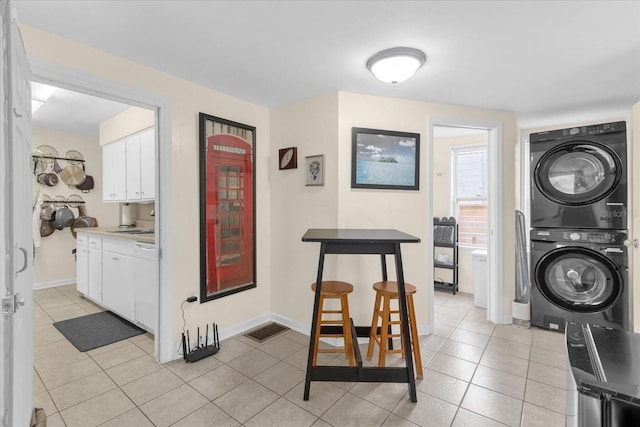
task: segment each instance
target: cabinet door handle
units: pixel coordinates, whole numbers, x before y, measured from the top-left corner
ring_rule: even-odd
[[[17,246],[16,245],[16,249],[23,253],[23,264],[21,268],[20,269],[16,269],[15,275],[18,276],[18,274],[26,270],[28,265],[28,259],[29,259],[27,250],[21,247]]]
[[[146,244],[144,243],[134,242],[134,245],[138,248],[142,250],[148,251],[152,251],[155,249],[155,245]]]

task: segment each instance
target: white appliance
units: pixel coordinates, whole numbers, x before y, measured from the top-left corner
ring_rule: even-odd
[[[487,251],[483,249],[479,249],[471,252],[472,257],[473,273],[474,297],[474,306],[487,309],[488,298],[487,285]]]
[[[128,203],[122,203],[121,206],[121,217],[120,226],[121,228],[134,227],[135,225],[132,215],[132,205]]]

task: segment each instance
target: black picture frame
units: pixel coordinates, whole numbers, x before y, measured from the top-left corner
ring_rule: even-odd
[[[199,112],[199,178],[200,272],[200,304],[205,302],[256,287],[256,190],[255,155],[256,129],[257,128]]]
[[[351,188],[401,190],[419,190],[420,140],[420,134],[405,132],[353,127],[352,132],[352,154],[351,177]]]

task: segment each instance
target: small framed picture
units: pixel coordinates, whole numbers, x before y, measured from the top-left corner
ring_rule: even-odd
[[[292,169],[297,169],[297,147],[290,147],[288,148],[284,148],[279,150],[279,170]]]
[[[324,185],[324,155],[314,155],[305,157],[305,186],[320,186]]]

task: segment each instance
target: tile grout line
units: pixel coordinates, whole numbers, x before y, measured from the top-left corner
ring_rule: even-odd
[[[489,345],[493,337],[503,339],[507,341],[524,344],[515,340],[511,340],[496,336],[497,327],[494,326],[490,335],[486,335],[490,338],[482,348],[482,351],[480,355],[480,359],[478,362],[474,362],[454,356],[441,352],[443,344],[450,340],[467,345],[469,344],[450,338],[456,330],[462,330],[464,331],[478,334],[479,333],[473,330],[469,331],[458,327],[465,321],[479,323],[476,319],[469,316],[473,309],[473,305],[470,305],[463,316],[456,322],[456,326],[451,328],[451,331],[448,335],[448,337],[440,337],[442,341],[436,350],[433,351],[433,355],[440,353],[441,354],[449,357],[453,357],[470,363],[474,363],[474,367],[473,372],[469,380],[466,384],[465,390],[461,400],[460,399],[460,404],[456,405],[456,410],[453,416],[452,420],[455,421],[456,417],[460,413],[460,409],[464,409],[475,414],[476,413],[462,407],[462,403],[468,392],[476,373],[482,359],[489,350],[490,350]],[[321,418],[331,409],[335,407],[344,396],[348,394],[380,408],[388,413],[385,418],[384,423],[395,413],[393,412],[402,402],[406,397],[408,393],[406,391],[404,394],[394,406],[392,410],[388,410],[367,399],[361,397],[353,393],[353,384],[346,390],[339,387],[340,397],[328,407],[324,411],[320,416],[317,416],[306,409],[300,406],[295,402],[288,399],[285,395],[300,384],[302,381],[289,388],[282,394],[271,389],[263,384],[262,385],[275,394],[278,397],[271,403],[257,413],[252,415],[246,422],[247,422],[260,416],[269,406],[282,398],[315,417],[317,423],[317,420],[328,422]],[[525,397],[526,395],[526,388],[529,381],[530,381],[540,384],[558,388],[550,384],[548,384],[529,378],[529,375],[531,367],[531,352],[534,347],[533,342],[533,337],[530,346],[529,359],[525,359],[505,353],[499,352],[498,353],[504,354],[519,358],[519,359],[528,361],[525,378]],[[121,386],[113,381],[113,378],[107,373],[107,369],[104,368],[94,359],[95,355],[90,355],[91,360],[100,367],[100,371],[104,373],[128,399],[134,406],[137,409],[151,422],[151,421],[147,416],[124,391]],[[185,384],[189,386],[190,389],[196,392],[208,402],[203,407],[211,403],[228,416],[237,422],[240,422],[225,411],[203,395],[188,382],[178,375],[177,375],[181,382],[180,387]],[[219,359],[220,365],[218,366],[225,366],[247,377],[247,380],[243,381],[242,384],[246,383],[246,381],[251,380],[255,381],[259,384],[262,384],[254,379],[255,375],[248,376],[228,364],[238,357],[234,357],[230,361],[226,362]],[[275,357],[278,361],[275,363],[283,362],[296,369],[300,369],[291,361],[285,360],[293,354],[293,352],[286,357],[282,358],[279,356],[274,356],[258,347],[252,347],[261,351],[270,356]],[[524,422],[524,404],[525,402],[535,407],[543,408],[533,403],[525,401],[523,395],[522,404],[520,408],[520,421]],[[476,384],[475,386],[512,398],[514,397],[501,392],[484,387]],[[132,344],[146,355],[149,355],[139,343],[128,341]],[[176,423],[201,409],[202,407],[187,414],[179,420],[175,421]],[[108,368],[109,369],[129,362],[132,360],[128,360]],[[541,362],[534,362],[546,366],[557,368],[556,366],[551,365]],[[51,397],[50,393],[45,384],[45,388],[56,408],[57,406]],[[39,306],[52,321],[53,320],[45,309]],[[217,397],[216,399],[223,396],[233,390],[235,386],[222,395]],[[550,350],[542,346],[534,346],[543,350],[548,351]],[[481,414],[476,414],[496,422],[499,421],[488,418]],[[259,372],[258,374],[270,368],[268,367]],[[552,410],[548,410],[559,415],[561,414]],[[60,418],[64,421],[59,410],[57,413],[60,414]],[[172,391],[168,391],[161,395],[162,396]],[[120,416],[129,411],[125,411],[124,413],[113,418]],[[39,371],[35,373],[40,377]],[[142,378],[152,374],[153,372],[146,375]],[[156,396],[152,401],[161,396]],[[167,369],[169,368],[163,365],[163,368]],[[427,361],[425,367],[428,365],[429,361]],[[38,379],[42,382],[41,378]]]

